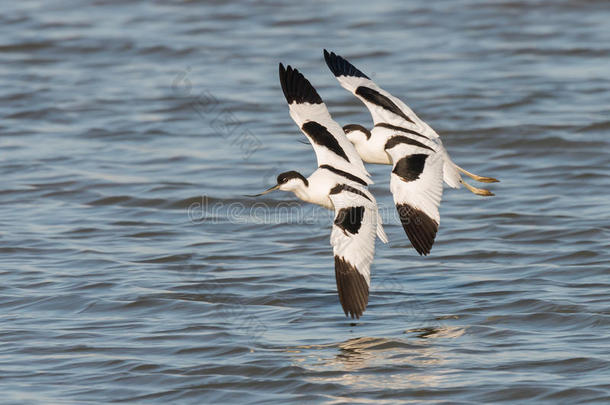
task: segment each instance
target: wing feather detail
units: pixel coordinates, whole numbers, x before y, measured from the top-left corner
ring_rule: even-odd
[[[353,94],[362,101],[369,110],[372,116],[375,125],[384,124],[392,125],[406,128],[430,139],[434,139],[439,138],[438,134],[426,123],[422,120],[401,100],[381,88],[363,73],[344,58],[334,53],[324,50],[324,55],[327,65],[339,82],[341,86]]]
[[[396,143],[390,148],[385,149],[393,161],[393,169],[391,173],[390,187],[403,228],[413,246],[420,255],[428,255],[434,242],[440,221],[439,206],[441,201],[443,188],[443,158],[442,153],[429,150],[411,143]]]
[[[279,75],[281,86],[288,104],[291,117],[310,141],[317,158],[318,166],[329,165],[354,175],[365,180],[368,185],[373,183],[360,157],[354,147],[345,136],[343,129],[330,115],[326,106],[313,86],[298,70],[290,66],[284,67],[280,62],[279,67]]]
[[[359,188],[355,186],[337,185],[329,195],[335,208],[335,216],[330,239],[335,259],[335,274],[339,299],[346,316],[353,318],[359,318],[365,310],[367,305],[370,285],[370,267],[373,260],[375,248],[375,240],[378,228],[378,213],[376,201],[364,188]]]

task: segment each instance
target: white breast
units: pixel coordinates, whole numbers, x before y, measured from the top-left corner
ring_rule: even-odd
[[[308,202],[322,206],[328,209],[334,209],[334,206],[329,197],[329,193],[332,187],[334,187],[337,183],[335,176],[329,174],[328,170],[318,169],[308,177],[309,185],[306,190],[295,191],[296,196],[302,200]]]
[[[379,164],[391,164],[391,160],[384,148],[387,140],[387,134],[377,130],[381,129],[383,128],[374,128],[371,134],[371,136],[364,144],[356,145],[357,150],[363,160],[368,163]]]

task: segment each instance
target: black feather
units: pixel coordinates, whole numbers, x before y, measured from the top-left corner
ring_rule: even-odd
[[[337,55],[333,52],[329,52],[324,48],[324,55],[327,65],[336,77],[342,76],[346,76],[359,77],[369,79],[366,75],[341,56]]]
[[[307,79],[297,70],[288,65],[285,69],[281,62],[279,65],[279,76],[282,89],[288,103],[289,104],[295,102],[300,104],[303,103],[319,104],[324,103],[315,89]]]

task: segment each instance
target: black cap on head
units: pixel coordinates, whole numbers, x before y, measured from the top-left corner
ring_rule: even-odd
[[[364,133],[367,139],[369,139],[371,135],[370,131],[361,125],[355,124],[349,124],[344,126],[343,125],[343,129],[346,134],[347,134],[353,131],[360,131]]]
[[[277,184],[283,184],[294,178],[298,178],[302,180],[307,187],[308,185],[308,180],[301,174],[295,171],[289,171],[287,172],[281,173],[277,178]]]

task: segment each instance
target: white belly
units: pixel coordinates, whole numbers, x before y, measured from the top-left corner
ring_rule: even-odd
[[[356,149],[363,161],[367,163],[380,164],[390,164],[392,163],[389,156],[386,152],[384,148],[385,144],[385,139],[381,139],[381,137],[376,137],[372,136],[370,139],[363,144],[356,146]]]

